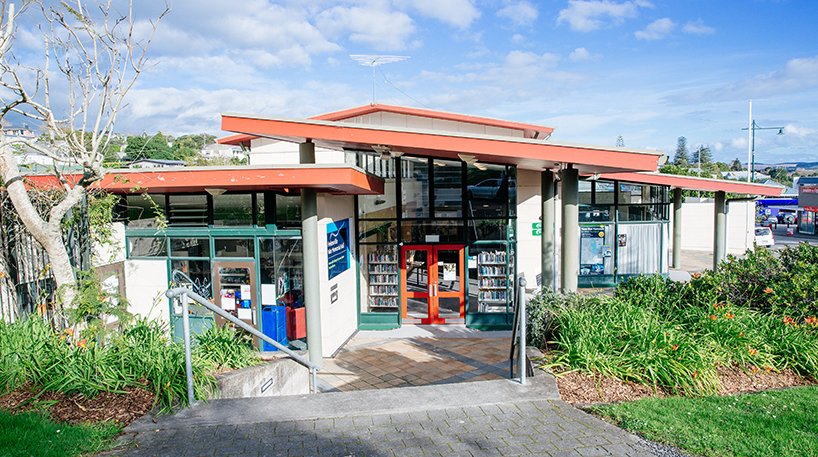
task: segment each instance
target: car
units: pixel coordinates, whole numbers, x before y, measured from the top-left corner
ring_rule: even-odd
[[[775,242],[773,234],[769,227],[755,227],[755,231],[754,244],[757,246],[762,246],[769,247],[774,246]]]
[[[495,199],[501,196],[501,192],[504,192],[503,185],[504,180],[501,178],[490,178],[482,181],[474,185],[469,185],[467,189],[467,195],[469,199],[475,198],[480,199]],[[516,180],[509,180],[509,187],[514,190],[516,186]]]
[[[796,220],[796,218],[794,214],[786,214],[782,216],[782,222],[788,224],[794,224]]]
[[[778,220],[777,217],[773,216],[770,216],[763,218],[761,222],[761,226],[766,227],[771,227],[778,224]]]

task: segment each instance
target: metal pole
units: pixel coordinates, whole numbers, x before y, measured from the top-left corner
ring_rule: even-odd
[[[188,310],[188,297],[185,293],[181,298],[182,303],[183,325],[183,333],[185,349],[186,377],[189,406],[194,405],[194,393],[192,367],[191,345],[190,336],[190,328]]]
[[[521,277],[518,281],[519,285],[518,297],[519,321],[520,340],[519,345],[518,368],[520,375],[520,381],[521,385],[527,385],[526,374],[526,320],[525,297],[525,287],[527,283],[526,279]]]
[[[748,176],[747,183],[751,182],[751,170],[750,168],[753,161],[754,138],[754,134],[752,112],[752,100],[749,100],[749,109],[748,132]]]

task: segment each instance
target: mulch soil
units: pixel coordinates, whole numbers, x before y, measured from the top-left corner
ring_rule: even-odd
[[[637,384],[606,376],[583,374],[577,371],[560,373],[558,369],[554,371],[562,400],[573,405],[582,406],[591,404],[630,401],[651,397],[666,397],[668,392],[643,385]],[[721,367],[717,369],[722,386],[717,394],[726,395],[818,384],[815,378],[801,376],[791,369],[780,371],[769,371],[751,367]]]
[[[68,396],[60,392],[48,391],[40,393],[40,389],[34,389],[30,387],[24,387],[0,396],[0,408],[14,413],[39,409],[44,411],[53,419],[58,422],[78,423],[111,421],[123,427],[128,425],[153,409],[156,395],[145,388],[130,386],[124,388],[122,393],[103,392],[91,398],[80,395],[72,395]]]

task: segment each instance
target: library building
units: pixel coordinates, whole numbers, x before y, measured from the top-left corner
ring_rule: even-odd
[[[310,349],[310,358],[332,355],[358,330],[374,330],[421,324],[458,325],[481,329],[511,329],[518,278],[527,278],[527,294],[544,287],[567,292],[582,287],[607,286],[637,274],[668,273],[677,206],[683,189],[717,190],[715,245],[718,249],[718,193],[724,213],[724,191],[769,195],[769,187],[749,184],[730,190],[704,180],[655,174],[666,157],[659,151],[553,142],[553,128],[451,113],[375,104],[305,119],[223,113],[222,130],[233,133],[219,142],[247,148],[250,165],[230,167],[183,167],[113,170],[99,187],[122,196],[117,227],[123,240],[122,247],[100,247],[99,259],[114,260],[103,267],[116,272],[135,313],[163,316],[179,336],[181,308],[160,294],[171,284],[186,286],[273,338],[295,349]],[[203,311],[192,316],[194,332],[220,322]]]

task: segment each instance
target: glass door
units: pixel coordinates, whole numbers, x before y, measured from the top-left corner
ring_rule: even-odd
[[[254,262],[230,261],[214,261],[212,267],[214,300],[216,305],[223,310],[255,328],[258,329],[257,314],[256,279],[255,266]],[[225,324],[227,320],[216,314],[216,325],[221,326]],[[254,346],[257,346],[257,338],[253,337]]]
[[[463,283],[463,266],[464,246],[428,245],[426,246],[405,246],[401,248],[402,317],[402,323],[413,324],[431,324],[464,323],[465,299]]]

